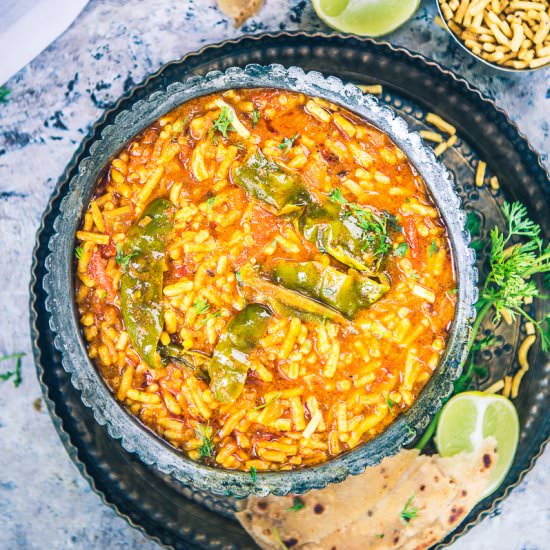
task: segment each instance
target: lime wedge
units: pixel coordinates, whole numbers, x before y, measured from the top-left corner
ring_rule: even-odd
[[[312,0],[313,6],[321,20],[334,29],[343,32],[367,36],[379,36],[390,33],[411,18],[420,4],[420,0]]]
[[[472,452],[479,447],[484,439],[490,436],[494,437],[497,442],[498,457],[497,462],[492,474],[489,486],[485,492],[484,497],[495,491],[503,481],[513,461],[519,439],[519,422],[517,412],[512,402],[502,396],[473,391],[458,394],[449,400],[442,409],[438,424],[435,441],[439,452],[441,456],[452,456],[462,452]]]

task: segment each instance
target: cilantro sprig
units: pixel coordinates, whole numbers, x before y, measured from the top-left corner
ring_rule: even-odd
[[[480,291],[476,305],[477,315],[473,324],[468,349],[469,355],[464,372],[457,380],[454,385],[453,395],[468,390],[471,386],[475,376],[483,376],[487,373],[485,368],[476,364],[476,358],[479,351],[490,345],[491,340],[487,338],[477,339],[481,325],[487,318],[491,318],[494,325],[498,323],[503,315],[515,320],[521,318],[531,322],[540,336],[542,349],[547,352],[550,348],[550,313],[539,320],[534,319],[527,310],[524,299],[542,299],[546,298],[533,279],[537,274],[549,276],[550,270],[550,243],[544,244],[540,226],[529,218],[526,207],[519,202],[509,203],[505,202],[502,208],[507,227],[503,230],[495,226],[490,233],[489,273]],[[430,441],[436,429],[439,418],[438,412],[415,447],[422,449]],[[480,226],[474,214],[469,217],[469,229],[473,236],[479,234]]]
[[[279,145],[279,149],[283,150],[284,153],[287,153],[292,147],[299,136],[299,133],[297,133],[292,137],[284,137],[282,141]]]
[[[350,202],[346,199],[338,188],[333,188],[329,194],[329,199],[344,205],[348,208],[344,215],[346,217],[353,215],[363,232],[363,238],[365,241],[363,249],[371,248],[374,255],[382,256],[389,252],[391,248],[391,241],[389,237],[389,232],[391,228],[397,229],[399,226],[395,217],[385,211],[380,215],[369,210],[365,210],[355,203]]]
[[[6,355],[0,358],[0,362],[15,360],[14,369],[1,373],[0,374],[0,382],[5,382],[13,378],[14,387],[18,388],[22,382],[22,359],[26,354],[23,352],[19,352]]]
[[[126,270],[132,258],[139,254],[135,251],[126,255],[123,251],[121,243],[116,243],[116,262],[121,266],[123,270]],[[77,254],[77,258],[79,257]]]
[[[404,507],[400,513],[400,517],[405,524],[409,523],[413,519],[418,518],[419,508],[411,505],[415,497],[414,493],[407,501]]]
[[[294,497],[293,502],[293,506],[289,507],[288,510],[291,511],[295,512],[300,510],[304,508],[306,506],[305,505],[302,500],[298,497]]]
[[[214,456],[215,452],[215,446],[213,440],[213,429],[210,425],[198,424],[195,430],[195,434],[201,440],[201,444],[198,448],[199,453],[201,458],[209,458]]]
[[[8,97],[11,92],[11,90],[4,86],[0,86],[0,103],[8,103],[9,100]]]
[[[227,107],[223,106],[221,110],[220,114],[213,122],[213,124],[209,131],[209,135],[211,139],[213,139],[217,130],[221,134],[223,138],[228,139],[228,131],[235,131],[232,125],[233,119],[233,114],[231,110]]]
[[[206,313],[210,308],[210,303],[206,300],[203,298],[198,298],[194,303],[192,307],[195,312],[198,315]]]
[[[254,109],[251,114],[252,120],[252,127],[255,128],[259,121],[261,117],[261,114],[259,110],[258,109]]]

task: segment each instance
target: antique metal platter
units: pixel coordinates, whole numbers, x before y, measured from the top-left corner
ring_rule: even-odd
[[[54,424],[68,453],[101,499],[134,526],[159,543],[177,548],[197,548],[252,549],[256,546],[231,516],[238,503],[234,500],[197,492],[147,466],[109,437],[105,429],[96,423],[89,408],[85,407],[62,366],[60,355],[55,349],[44,305],[42,282],[47,245],[59,207],[80,160],[88,154],[90,145],[118,113],[157,90],[195,74],[253,63],[293,65],[337,76],[346,81],[365,85],[382,84],[380,100],[405,118],[413,130],[434,130],[426,121],[427,112],[437,113],[457,128],[457,142],[439,157],[451,172],[466,209],[477,213],[482,239],[492,226],[503,221],[500,206],[504,200],[521,200],[527,207],[532,218],[541,224],[546,240],[550,234],[550,220],[546,214],[550,203],[550,180],[537,155],[506,115],[465,81],[422,56],[372,40],[332,35],[282,32],[277,34],[250,36],[210,46],[166,65],[125,96],[95,124],[60,178],[43,218],[34,252],[31,283],[31,330],[38,377]],[[436,547],[447,546],[486,516],[518,484],[540,454],[550,434],[550,416],[545,413],[545,404],[550,397],[548,356],[536,348],[531,351],[531,368],[526,375],[516,402],[522,426],[519,446],[515,462],[502,487],[494,494],[478,504],[462,525]],[[478,382],[482,388],[517,370],[516,353],[525,331],[521,324],[486,326],[486,333],[494,335],[491,346],[483,351],[482,359],[488,368],[488,375]],[[485,186],[476,188],[474,177],[478,160],[486,160],[488,167]],[[482,279],[486,266],[486,253],[480,245],[478,266]],[[536,303],[531,314],[540,317],[542,305]],[[499,185],[488,185],[491,176],[498,176]]]

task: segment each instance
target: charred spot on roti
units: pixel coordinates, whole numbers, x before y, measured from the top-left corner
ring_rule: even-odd
[[[317,503],[314,507],[314,513],[318,515],[323,513],[325,509],[323,505],[319,503]]]
[[[462,490],[461,492],[461,496],[465,497],[466,495],[467,497],[468,492],[467,494],[467,490]]]
[[[296,546],[298,543],[298,539],[291,537],[291,538],[284,540],[283,541],[283,542],[287,548],[290,548]]]
[[[373,511],[369,509],[367,512],[367,516],[370,517],[372,517],[373,513]]]
[[[393,540],[394,541],[392,541],[394,545],[397,545],[399,543],[399,539],[400,540],[398,535],[396,535]]]
[[[423,483],[422,485],[420,485],[419,489],[422,493],[425,489],[426,487]]]
[[[490,455],[487,453],[485,453],[482,458],[485,469],[490,467],[492,463],[492,459]]]
[[[454,507],[451,509],[451,513],[448,520],[450,525],[456,522],[464,512],[464,508],[462,507]]]
[[[258,509],[263,511],[267,510],[269,506],[268,502],[264,501],[258,501],[257,505],[256,505]]]

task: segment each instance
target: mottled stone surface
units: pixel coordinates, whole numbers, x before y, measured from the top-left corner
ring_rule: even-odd
[[[284,29],[324,29],[306,0],[267,0],[260,14],[238,31],[217,11],[214,0],[92,0],[74,24],[52,45],[6,84],[12,90],[9,103],[0,105],[0,299],[3,313],[0,319],[0,357],[4,352],[25,351],[22,384],[17,390],[10,381],[0,386],[0,548],[85,548],[90,549],[145,548],[157,547],[115,515],[90,489],[66,455],[41,401],[30,353],[27,304],[31,251],[40,217],[57,178],[93,122],[124,91],[166,62],[207,44],[245,33]],[[505,77],[475,63],[449,39],[444,31],[431,23],[435,12],[432,0],[423,2],[414,19],[387,39],[427,55],[465,76],[505,109],[549,165],[548,144],[550,117],[550,71]],[[550,474],[550,451],[546,452],[526,479],[494,514],[453,546],[457,549],[542,550],[549,547],[550,533]]]

